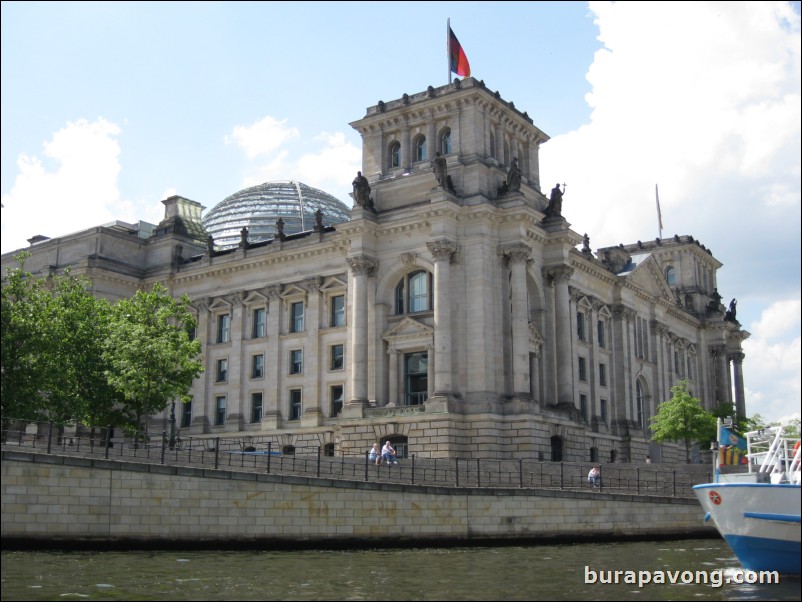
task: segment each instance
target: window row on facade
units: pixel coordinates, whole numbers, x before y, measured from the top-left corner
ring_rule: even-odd
[[[297,421],[301,419],[304,410],[303,397],[303,388],[288,388],[286,400],[286,412],[281,413],[290,421]],[[258,423],[263,419],[265,408],[265,396],[263,391],[250,392],[249,407],[243,409],[248,415],[249,423]],[[344,385],[337,384],[329,386],[328,407],[328,417],[335,417],[341,412],[344,401]],[[213,422],[215,426],[224,426],[228,417],[229,407],[228,402],[230,397],[226,394],[214,395]],[[193,413],[193,402],[189,401],[183,404],[181,411],[180,424],[181,428],[188,428],[191,424]]]
[[[329,346],[329,360],[328,367],[329,371],[343,370],[345,366],[344,361],[344,345],[339,343]],[[249,374],[251,379],[259,379],[265,376],[265,353],[252,354],[250,360],[250,369]],[[293,349],[289,351],[289,357],[288,364],[289,368],[288,373],[294,375],[302,374],[304,365],[303,353],[303,349]],[[224,383],[228,382],[229,362],[228,358],[220,358],[216,360],[215,376],[214,383]]]

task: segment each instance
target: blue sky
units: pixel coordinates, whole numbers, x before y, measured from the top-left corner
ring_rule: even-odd
[[[592,248],[652,239],[658,235],[654,190],[658,183],[665,235],[690,234],[702,241],[723,264],[717,285],[725,301],[738,298],[738,319],[752,335],[744,344],[747,411],[775,420],[800,412],[800,112],[800,2],[436,2],[143,2],[2,2],[2,7],[2,253],[22,248],[32,235],[58,236],[113,220],[159,222],[165,197],[176,193],[202,203],[208,209],[242,188],[271,180],[296,179],[323,189],[348,203],[352,180],[361,163],[361,141],[349,123],[364,117],[366,107],[448,83],[445,40],[447,17],[469,58],[473,76],[527,113],[552,139],[541,148],[541,180],[547,190],[557,181],[568,183],[562,212],[577,232],[589,235]]]

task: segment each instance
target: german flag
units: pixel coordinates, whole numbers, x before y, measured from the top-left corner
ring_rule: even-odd
[[[465,53],[462,48],[461,45],[449,24],[449,59],[451,72],[463,77],[469,77],[471,72],[469,63]]]

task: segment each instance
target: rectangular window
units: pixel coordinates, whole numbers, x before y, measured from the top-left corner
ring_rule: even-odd
[[[606,373],[606,365],[600,362],[599,367],[599,382],[600,386],[605,387],[607,386]]]
[[[229,341],[230,333],[230,315],[228,314],[218,315],[217,332],[217,343],[225,343]]]
[[[251,393],[251,422],[254,423],[260,422],[262,418],[263,406],[263,395],[261,392]]]
[[[425,402],[428,397],[428,352],[407,353],[404,357],[404,379],[405,384],[404,401],[404,405],[419,405]]]
[[[587,381],[586,366],[586,359],[582,357],[578,357],[578,363],[579,381]]]
[[[187,401],[182,404],[181,420],[180,425],[181,428],[186,428],[190,427],[191,423],[192,415],[192,401]]]
[[[330,388],[331,410],[330,416],[335,417],[341,413],[343,405],[343,385],[335,385]]]
[[[264,375],[264,354],[259,354],[252,356],[252,361],[251,378],[262,378]]]
[[[331,346],[331,370],[342,370],[344,366],[343,345],[341,344]]]
[[[253,310],[252,317],[252,338],[261,338],[265,336],[266,330],[266,313],[265,308],[258,308]]]
[[[588,397],[584,394],[580,394],[580,412],[582,421],[586,423],[588,422]]]
[[[605,325],[604,321],[600,320],[597,323],[597,332],[598,346],[601,348],[605,348],[606,343],[605,330]]]
[[[290,391],[290,420],[300,420],[302,412],[302,406],[301,389],[294,389]]]
[[[290,374],[301,374],[303,370],[303,350],[292,350],[290,353]]]
[[[601,420],[606,426],[607,424],[607,400],[605,399],[601,399],[600,402],[600,408]]]
[[[585,315],[581,312],[577,312],[576,316],[577,326],[577,339],[581,341],[585,341]]]
[[[302,332],[304,329],[304,302],[296,302],[291,304],[290,309],[290,332]]]
[[[227,382],[227,377],[228,359],[218,359],[217,362],[216,378],[216,382]]]
[[[342,294],[331,298],[331,310],[330,325],[333,327],[345,326],[345,298]]]
[[[215,425],[221,425],[225,424],[226,416],[226,396],[217,396],[215,406]]]

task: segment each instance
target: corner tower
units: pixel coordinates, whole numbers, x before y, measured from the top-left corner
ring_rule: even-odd
[[[362,173],[369,179],[376,209],[380,212],[416,202],[426,197],[431,192],[433,162],[439,152],[445,159],[451,184],[448,191],[465,205],[496,201],[512,192],[518,192],[537,209],[542,209],[546,202],[540,191],[538,147],[550,138],[536,127],[528,115],[517,110],[513,104],[502,99],[499,93],[488,90],[482,81],[468,78],[437,88],[430,86],[427,91],[412,95],[404,94],[401,99],[388,102],[379,101],[376,105],[368,108],[365,117],[350,124],[361,134],[363,142]],[[520,171],[520,185],[514,181],[512,191],[506,181],[514,162]]]

